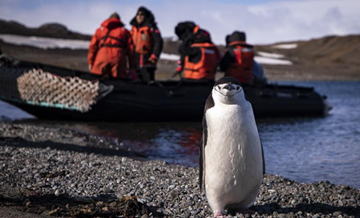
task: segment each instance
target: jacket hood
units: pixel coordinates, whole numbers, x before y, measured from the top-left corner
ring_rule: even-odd
[[[116,27],[122,27],[125,25],[119,20],[121,19],[115,18],[110,18],[106,20],[100,25],[103,27],[110,29],[112,29]]]
[[[208,31],[201,29],[199,29],[197,33],[191,35],[192,39],[193,37],[193,42],[196,43],[212,43],[211,37]]]
[[[142,6],[141,8],[140,6],[136,13],[137,14],[140,10],[144,15],[144,21],[139,25],[136,20],[136,15],[135,15],[133,19],[130,22],[131,25],[134,26],[138,27],[145,26],[151,26],[155,25],[155,18],[152,12],[146,8]]]
[[[246,41],[246,36],[245,32],[235,31],[230,35],[227,35],[225,41],[226,39],[226,45],[228,45],[233,42],[238,41],[243,42],[245,45]]]
[[[186,22],[180,22],[175,28],[175,33],[179,38],[179,39],[183,40],[193,33],[193,31],[196,26],[197,25],[193,22],[189,21],[184,21]]]
[[[179,39],[183,41],[190,41],[193,43],[212,43],[210,34],[209,33],[209,32],[203,29],[199,28],[195,23],[190,21],[185,21],[187,22],[182,22],[178,24],[175,28],[175,32]],[[198,28],[197,32],[194,33],[194,29],[197,27]]]

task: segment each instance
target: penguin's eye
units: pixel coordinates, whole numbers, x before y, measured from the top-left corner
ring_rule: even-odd
[[[238,90],[241,88],[238,86],[235,88]]]
[[[218,86],[218,89],[221,90],[221,86]]]

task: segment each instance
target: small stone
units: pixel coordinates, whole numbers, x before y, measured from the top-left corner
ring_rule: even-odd
[[[185,218],[189,218],[191,216],[191,212],[189,210],[188,213],[187,211],[183,217]]]
[[[272,193],[277,192],[273,189],[269,189],[268,192],[270,193]]]
[[[58,189],[55,191],[55,195],[58,196],[60,195],[60,191]]]
[[[174,199],[179,195],[178,191],[175,190],[171,192],[170,195],[172,198],[173,199]]]
[[[342,213],[341,211],[337,211],[333,213],[334,218],[335,217],[337,217],[343,214]]]
[[[200,210],[201,209],[197,209],[192,211],[191,212],[192,215],[196,215]]]
[[[111,188],[105,187],[102,189],[103,192],[109,194],[107,193],[112,193],[113,191]]]

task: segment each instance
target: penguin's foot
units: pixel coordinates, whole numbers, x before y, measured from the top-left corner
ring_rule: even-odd
[[[221,218],[225,217],[224,216],[224,213],[226,212],[222,211],[214,211],[214,217]]]

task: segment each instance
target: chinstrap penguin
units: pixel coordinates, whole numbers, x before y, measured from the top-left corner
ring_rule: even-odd
[[[265,163],[262,145],[259,136],[251,104],[246,100],[244,92],[239,81],[232,77],[224,77],[216,82],[206,102],[203,120],[203,134],[200,146],[200,172],[199,179],[201,188],[205,186],[205,190],[208,202],[212,209],[215,217],[224,215],[226,208],[232,208],[242,213],[252,212],[247,208],[253,204],[258,194],[265,170]]]

